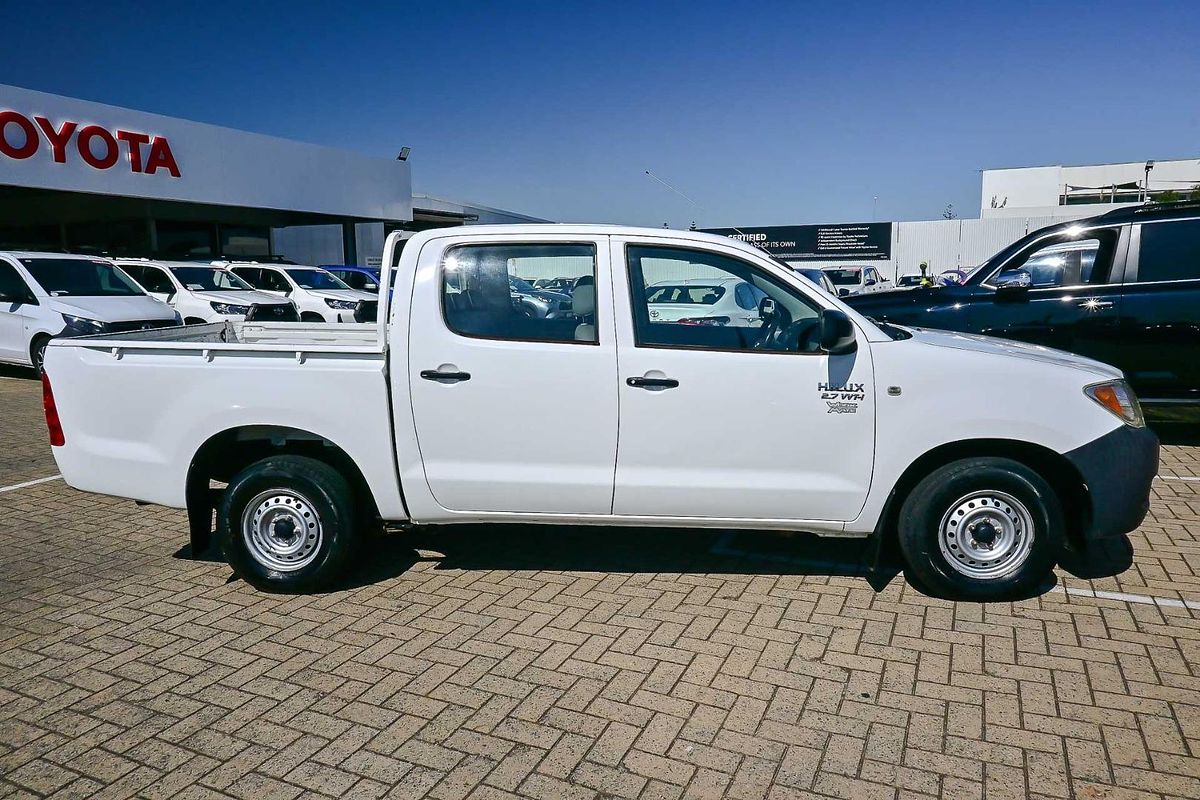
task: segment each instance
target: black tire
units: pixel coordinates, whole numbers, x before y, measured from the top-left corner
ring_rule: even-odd
[[[44,356],[45,350],[51,338],[51,336],[41,335],[34,338],[31,343],[30,351],[31,365],[40,378],[44,371]]]
[[[983,457],[959,460],[938,468],[915,486],[901,506],[898,529],[899,545],[910,576],[923,588],[941,596],[956,599],[982,601],[1020,597],[1034,591],[1050,573],[1064,548],[1065,526],[1061,504],[1053,489],[1038,473],[1018,462],[1005,458]]]
[[[225,556],[236,574],[254,587],[268,592],[305,593],[327,588],[342,575],[352,559],[358,540],[354,495],[348,482],[330,465],[307,456],[273,456],[248,465],[232,479],[224,493],[218,511],[218,539]],[[315,531],[315,542],[301,541],[306,531],[296,531],[302,522],[309,523],[309,536]],[[295,553],[277,554],[293,542],[298,548]]]
[[[301,315],[301,322],[322,323],[326,321],[324,317],[320,314],[315,312],[303,312]]]

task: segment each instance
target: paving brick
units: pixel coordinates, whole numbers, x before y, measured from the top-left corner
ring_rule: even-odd
[[[862,575],[827,575],[812,564],[854,562],[858,544],[773,534],[522,526],[424,529],[370,544],[372,568],[337,590],[308,598],[261,594],[234,580],[223,563],[175,558],[187,535],[184,513],[78,493],[57,481],[0,496],[0,797],[263,798],[267,797],[596,798],[1058,798],[1084,800],[1200,797],[1200,610],[1087,595],[1094,591],[1200,602],[1200,482],[1159,480],[1145,524],[1131,535],[1132,565],[1119,540],[1088,549],[1086,569],[1059,568],[1057,586],[1036,597],[982,605],[927,598],[898,576],[876,591]],[[0,373],[0,485],[55,473],[45,441],[37,382]],[[1165,477],[1200,477],[1200,447],[1167,445],[1161,455]],[[802,547],[812,561],[759,559]]]

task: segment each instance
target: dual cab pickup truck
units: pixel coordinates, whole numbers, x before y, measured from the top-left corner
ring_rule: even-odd
[[[1128,532],[1143,520],[1159,448],[1118,369],[1052,349],[989,338],[876,324],[747,244],[707,234],[606,226],[515,225],[426,230],[406,242],[394,273],[383,271],[378,322],[339,325],[227,322],[176,329],[54,340],[46,350],[44,396],[53,452],[66,482],[79,489],[189,510],[195,552],[207,542],[215,507],[219,542],[235,573],[263,590],[306,591],[329,587],[350,563],[364,530],[381,523],[541,523],[799,530],[830,536],[897,538],[910,578],[934,592],[983,600],[1028,591],[1045,579],[1066,544]],[[736,326],[699,314],[683,318],[661,312],[652,287],[665,281],[723,286],[733,277],[756,288],[758,323]],[[570,280],[569,306],[552,315],[530,314],[511,284],[547,277]],[[395,265],[399,236],[388,238],[382,263]]]

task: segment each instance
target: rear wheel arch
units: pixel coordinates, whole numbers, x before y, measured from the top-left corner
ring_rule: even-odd
[[[257,461],[274,456],[287,455],[307,456],[328,465],[340,473],[351,486],[361,519],[376,519],[380,517],[377,503],[369,484],[358,465],[337,443],[319,434],[288,426],[266,425],[246,425],[225,430],[211,436],[198,448],[189,465],[185,490],[188,506],[198,502],[211,501],[209,494],[211,482],[227,483],[244,468]]]
[[[1031,468],[1053,488],[1062,506],[1067,527],[1068,543],[1079,548],[1084,544],[1084,532],[1090,525],[1091,508],[1084,480],[1073,464],[1063,455],[1043,446],[1018,440],[998,439],[972,439],[940,445],[921,455],[906,469],[893,487],[886,503],[877,531],[892,540],[896,536],[900,511],[906,498],[923,478],[942,466],[962,459],[984,457],[1007,458]]]

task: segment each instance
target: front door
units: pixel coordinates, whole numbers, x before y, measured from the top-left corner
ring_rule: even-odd
[[[1147,399],[1200,402],[1200,219],[1142,223],[1134,236],[1124,290],[1122,315],[1123,357],[1117,365],[1123,368],[1137,393]]]
[[[467,243],[443,238],[426,243],[420,255],[409,321],[409,379],[413,418],[426,482],[436,504],[449,512],[559,513],[608,515],[611,511],[617,428],[616,351],[613,326],[607,238],[543,236],[513,241]],[[570,277],[570,294],[525,292],[522,287],[544,277]]]
[[[847,521],[859,515],[871,481],[874,449],[875,393],[870,349],[860,332],[857,352],[832,357],[818,350],[817,318],[823,302],[816,288],[800,289],[801,279],[784,277],[784,270],[753,262],[735,248],[677,248],[667,240],[614,240],[614,269],[619,342],[620,431],[613,513],[632,516]],[[763,298],[758,319],[746,321],[703,313],[744,281]],[[697,311],[683,318],[655,313],[654,303],[673,285],[687,285]]]
[[[35,311],[36,302],[25,281],[13,265],[0,259],[0,293],[14,299],[0,300],[0,360],[8,362],[29,363],[30,355],[28,351],[29,341],[27,334],[27,317]]]
[[[1081,231],[1068,231],[1033,242],[986,281],[983,288],[987,291],[970,310],[972,329],[982,333],[1048,346],[1112,363],[1120,360],[1121,277],[1118,273],[1126,250],[1128,234],[1118,226]]]

